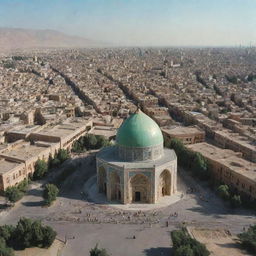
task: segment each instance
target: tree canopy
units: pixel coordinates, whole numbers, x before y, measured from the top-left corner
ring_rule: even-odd
[[[48,165],[46,161],[44,160],[38,159],[35,164],[35,170],[33,175],[33,179],[35,180],[40,179],[43,177],[44,177],[48,170]]]
[[[186,230],[184,228],[180,230],[175,230],[171,232],[171,236],[173,244],[174,254],[174,256],[209,256],[210,252],[206,249],[205,245],[190,237]]]
[[[8,247],[7,251],[13,251],[9,248],[18,249],[23,249],[31,247],[37,247],[48,248],[53,242],[56,236],[56,233],[51,227],[42,225],[42,223],[38,220],[34,220],[26,218],[21,218],[18,222],[16,226],[8,225],[0,226],[0,256],[1,254],[1,248]],[[14,254],[2,254],[7,256],[11,256]]]
[[[96,244],[96,246],[90,250],[90,256],[111,256],[107,253],[106,249],[102,249],[98,248],[98,244]]]
[[[43,196],[45,200],[46,205],[51,205],[52,202],[55,201],[57,196],[59,192],[59,190],[56,185],[52,184],[47,184],[45,187],[43,194]]]
[[[256,255],[256,225],[255,225],[248,227],[248,230],[238,235],[238,237],[243,248],[254,255]]]

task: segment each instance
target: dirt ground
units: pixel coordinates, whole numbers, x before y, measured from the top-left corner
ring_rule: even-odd
[[[20,251],[15,251],[15,255],[18,256],[60,256],[61,254],[61,252],[64,247],[64,243],[61,241],[56,239],[52,245],[49,249],[35,248],[28,248],[24,250]]]
[[[207,249],[211,252],[210,256],[228,256],[226,255],[235,256],[248,256],[251,254],[248,254],[244,251],[240,249],[238,244],[236,242],[237,237],[236,236],[232,236],[229,231],[225,230],[218,229],[214,230],[207,229],[189,228],[190,234],[197,240],[202,243],[206,245]]]

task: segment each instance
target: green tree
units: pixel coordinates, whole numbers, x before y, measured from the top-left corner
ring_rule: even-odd
[[[231,199],[230,198],[230,194],[228,185],[221,185],[217,188],[217,192],[220,197],[225,200]]]
[[[31,219],[25,218],[21,218],[18,222],[16,227],[9,225],[0,226],[0,239],[3,239],[8,246],[17,249],[24,249],[30,247],[42,247],[47,248],[51,245],[54,240],[56,236],[56,232],[52,228],[48,226],[43,226],[40,221],[36,220],[34,221]],[[0,256],[2,255],[1,252],[1,240],[0,243]]]
[[[57,234],[51,227],[47,226],[46,226],[44,227],[43,228],[43,235],[42,246],[43,248],[47,248],[51,246],[55,239]]]
[[[238,235],[238,237],[243,248],[254,255],[256,254],[256,225],[252,225],[254,226],[250,226],[248,230]]]
[[[100,249],[98,248],[98,244],[96,244],[96,246],[90,250],[90,256],[109,256],[109,255],[105,249]]]
[[[28,179],[25,179],[17,185],[17,187],[21,192],[25,193],[27,191],[29,183]]]
[[[17,246],[19,248],[26,248],[31,247],[35,244],[32,243],[33,235],[31,231],[32,229],[32,220],[27,218],[21,218],[18,223],[15,230],[15,236],[14,238],[15,242],[15,246]]]
[[[188,241],[189,237],[188,236],[184,230],[175,230],[171,232],[171,237],[173,244],[174,249],[176,249],[185,244],[189,242]]]
[[[23,196],[25,194],[21,192],[18,188],[19,187],[13,186],[9,187],[8,187],[5,192],[5,196],[10,202],[14,202],[12,203],[19,201]]]
[[[41,222],[42,221],[36,220],[32,223],[31,227],[32,239],[32,241],[31,241],[33,245],[38,246],[42,246],[43,242],[44,234]]]
[[[7,247],[6,245],[6,241],[1,237],[0,238],[0,255],[3,256],[14,256],[14,253],[12,249]]]
[[[5,241],[9,241],[13,235],[13,234],[15,230],[15,228],[11,225],[2,225],[4,226],[0,226],[0,237],[4,239]]]
[[[108,139],[106,139],[106,137],[99,135],[96,136],[97,142],[95,147],[97,148],[97,149],[108,146],[109,144],[110,146],[110,143]]]
[[[35,180],[40,179],[47,173],[48,169],[48,165],[45,160],[38,159],[35,164],[35,170],[33,175],[33,179]]]
[[[56,198],[59,192],[59,189],[53,184],[47,184],[45,187],[45,189],[43,193],[43,196],[45,200],[46,205],[51,205],[51,204],[55,199],[56,201]]]
[[[72,146],[72,152],[80,153],[84,151],[84,148],[83,143],[82,143],[78,140],[79,141],[75,141]]]
[[[84,138],[84,145],[86,148],[87,149],[93,149],[96,147],[97,141],[97,137],[96,139],[95,135],[91,134],[87,134]]]
[[[62,163],[69,158],[70,158],[70,156],[67,150],[64,149],[60,149],[57,154],[57,158],[59,159],[60,163]]]
[[[174,256],[194,256],[194,255],[193,251],[189,245],[183,245],[176,250],[175,251]]]
[[[171,236],[173,244],[174,254],[176,256],[186,256],[190,255],[195,256],[209,256],[209,252],[204,245],[189,236],[189,235],[185,229],[180,229],[182,230],[175,230],[171,232]]]
[[[209,173],[206,159],[203,157],[201,153],[196,152],[194,155],[193,161],[192,164],[192,170],[195,175],[202,179],[208,179],[209,177]]]
[[[194,239],[190,238],[190,247],[191,247],[193,251],[193,255],[202,256],[209,256],[210,254],[211,253],[207,250],[205,245],[201,243]]]
[[[240,195],[235,195],[232,197],[230,202],[232,207],[235,208],[240,207],[242,203],[241,200]]]

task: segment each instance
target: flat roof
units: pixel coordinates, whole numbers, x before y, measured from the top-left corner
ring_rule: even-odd
[[[226,130],[220,130],[216,131],[216,133],[228,138],[229,139],[233,141],[235,141],[242,145],[247,147],[255,151],[256,149],[256,145],[252,145],[251,143],[252,143],[247,137],[239,135],[240,134],[236,133]]]
[[[226,166],[238,173],[251,179],[256,180],[256,164],[245,160],[241,158],[234,156],[232,156],[227,159],[221,159],[220,162],[221,162]]]
[[[80,127],[85,126],[88,121],[86,122],[76,122],[60,124],[56,126],[52,127],[48,127],[38,132],[35,132],[35,134],[59,137],[64,137],[72,133],[77,129],[82,128]]]
[[[200,153],[207,158],[211,159],[220,163],[231,169],[237,173],[249,178],[250,179],[256,180],[256,163],[251,162],[244,159],[240,157],[239,156],[240,153],[227,149],[222,149],[210,144],[204,142],[202,143],[193,144],[186,146],[186,147],[192,150]]]
[[[117,131],[117,129],[111,127],[99,126],[95,126],[90,130],[89,134],[100,135],[107,137],[111,137],[116,135]]]
[[[26,134],[31,132],[39,128],[41,126],[39,125],[27,125],[25,126],[21,126],[15,127],[15,128],[10,130],[9,133],[15,133]]]
[[[7,156],[22,160],[27,160],[38,155],[39,154],[43,151],[47,149],[47,147],[36,145],[30,145],[30,143],[26,142],[24,142],[18,145],[14,148],[9,151],[9,150],[4,151],[1,153],[3,156]]]
[[[185,146],[193,151],[201,152],[200,153],[207,157],[212,158],[214,157],[214,160],[222,159],[223,158],[227,158],[231,156],[236,156],[240,154],[241,153],[238,153],[229,149],[222,149],[213,145],[204,142],[200,143],[192,144]]]
[[[171,135],[185,135],[189,134],[206,133],[200,129],[196,127],[190,127],[178,126],[174,126],[176,127],[164,128],[161,129],[162,131]]]
[[[0,174],[2,174],[6,173],[11,170],[18,166],[19,165],[23,163],[21,163],[9,161],[3,158],[0,158]]]

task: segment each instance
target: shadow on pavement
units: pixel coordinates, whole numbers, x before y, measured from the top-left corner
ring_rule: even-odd
[[[173,255],[172,253],[172,249],[171,247],[167,248],[169,247],[156,247],[158,248],[153,248],[145,249],[144,251],[145,255],[150,256],[169,256]]]
[[[23,202],[22,204],[25,206],[29,207],[33,207],[44,206],[45,204],[43,200],[42,201],[28,202]]]

